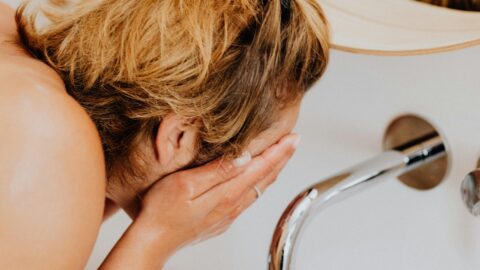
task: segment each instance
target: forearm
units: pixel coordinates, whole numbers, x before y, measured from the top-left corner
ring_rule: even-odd
[[[132,223],[111,251],[100,267],[101,270],[116,269],[153,269],[157,270],[162,269],[168,258],[177,250],[168,239],[168,233],[152,227],[138,219]]]

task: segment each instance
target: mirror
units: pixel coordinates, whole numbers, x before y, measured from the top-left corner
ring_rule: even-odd
[[[443,7],[467,11],[480,11],[480,1],[474,0],[416,0],[418,1]]]
[[[480,0],[358,0],[354,1],[348,0],[318,0],[330,22],[332,35],[332,47],[337,49],[356,53],[386,55],[409,55],[435,53],[475,46],[480,44],[480,12],[463,11],[458,9],[478,9],[480,5]]]

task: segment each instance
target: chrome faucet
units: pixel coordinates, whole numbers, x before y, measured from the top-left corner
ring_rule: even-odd
[[[462,193],[462,198],[469,211],[475,216],[480,216],[480,169],[476,169],[468,174],[464,179],[462,183],[461,189]]]
[[[303,231],[308,222],[323,209],[333,203],[345,198],[366,187],[383,180],[398,177],[423,165],[433,162],[446,155],[446,147],[437,132],[432,132],[408,141],[371,159],[323,181],[317,183],[306,189],[294,198],[283,213],[277,224],[271,243],[268,264],[269,270],[293,270],[295,265],[296,247]]]

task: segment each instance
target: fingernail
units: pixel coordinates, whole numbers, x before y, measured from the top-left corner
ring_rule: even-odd
[[[244,166],[250,162],[251,158],[251,154],[247,151],[246,151],[239,157],[234,160],[233,163],[235,167],[240,167]]]

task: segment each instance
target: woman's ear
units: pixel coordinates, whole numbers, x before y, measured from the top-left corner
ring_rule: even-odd
[[[197,149],[198,129],[195,125],[190,124],[176,114],[169,114],[161,120],[156,136],[154,147],[157,149],[155,149],[157,161],[164,170],[169,173],[177,170],[185,166],[192,161],[196,154]]]

